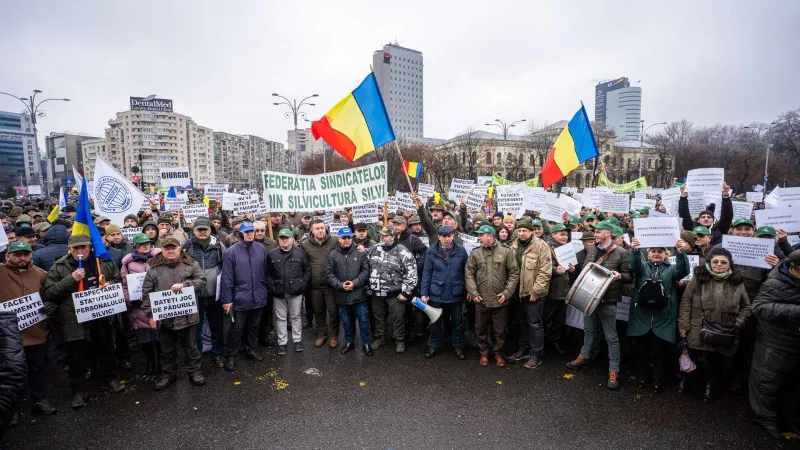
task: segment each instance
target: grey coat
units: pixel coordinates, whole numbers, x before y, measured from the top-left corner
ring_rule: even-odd
[[[150,267],[145,276],[142,289],[142,309],[148,317],[152,319],[152,312],[149,293],[170,290],[173,284],[180,283],[185,287],[194,286],[196,298],[199,292],[203,292],[206,285],[206,279],[200,266],[191,256],[181,252],[181,257],[177,262],[169,263],[164,259],[163,254],[156,255],[149,262]],[[175,330],[183,329],[199,323],[199,316],[197,312],[190,314],[168,319],[161,320],[161,326]]]

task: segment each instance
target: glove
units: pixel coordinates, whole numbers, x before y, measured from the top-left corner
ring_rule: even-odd
[[[50,302],[44,302],[42,307],[39,311],[44,314],[48,316],[50,316],[55,313],[58,309],[58,305],[55,304]]]

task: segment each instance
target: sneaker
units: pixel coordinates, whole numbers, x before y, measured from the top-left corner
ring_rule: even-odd
[[[295,342],[294,345],[294,351],[297,352],[302,352],[304,351],[304,347],[302,343],[303,342]]]
[[[542,363],[542,359],[536,356],[532,356],[534,357],[529,357],[528,361],[523,365],[524,368],[529,369],[533,369],[539,367]]]
[[[619,374],[619,372],[611,371],[609,371],[609,376],[608,380],[607,387],[612,390],[616,390],[618,388],[619,384],[618,378]]]
[[[280,356],[286,355],[286,345],[278,345],[277,354]]]
[[[48,403],[50,402],[44,399],[34,403],[31,407],[31,412],[35,414],[50,415],[56,413],[57,409]]]
[[[405,352],[405,343],[402,341],[398,341],[396,345],[396,353],[401,354]]]
[[[376,338],[375,341],[372,342],[370,346],[372,350],[376,350],[385,344],[384,338]]]
[[[567,368],[575,370],[579,370],[580,369],[587,364],[588,364],[589,360],[586,359],[580,355],[576,358],[576,359],[567,363],[566,366]]]
[[[521,347],[520,349],[519,349],[513,354],[508,358],[513,361],[518,361],[528,359],[529,357],[528,351]]]
[[[77,409],[82,407],[86,405],[87,395],[83,392],[76,392],[74,395],[71,405],[73,409]]]

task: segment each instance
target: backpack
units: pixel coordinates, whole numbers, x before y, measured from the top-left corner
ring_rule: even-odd
[[[648,278],[638,290],[638,296],[636,305],[650,309],[657,310],[663,310],[669,302],[669,296],[667,296],[664,290],[663,281],[660,276],[660,270],[659,266],[656,266],[656,270],[649,279]]]

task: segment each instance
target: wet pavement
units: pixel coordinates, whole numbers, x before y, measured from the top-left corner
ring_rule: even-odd
[[[726,395],[710,406],[702,405],[698,392],[682,396],[672,386],[659,396],[637,388],[625,370],[620,390],[613,392],[605,389],[606,373],[602,364],[574,372],[563,367],[568,357],[549,358],[538,369],[526,370],[520,365],[480,367],[474,352],[461,362],[449,348],[427,361],[421,343],[412,343],[404,355],[394,354],[394,345],[380,349],[372,359],[357,351],[342,356],[338,349],[314,348],[311,339],[305,336],[306,351],[278,357],[271,348],[262,362],[239,359],[235,373],[211,367],[208,357],[203,359],[207,385],[195,388],[184,376],[166,392],[153,392],[151,379],[131,375],[126,379],[127,391],[116,395],[103,391],[95,381],[91,382],[89,406],[72,411],[63,361],[51,364],[51,401],[60,411],[51,417],[30,416],[26,400],[23,406],[23,423],[9,432],[6,440],[10,449],[132,449],[181,448],[189,449],[314,448],[360,448],[381,449],[404,448],[595,448],[599,449],[768,448],[800,448],[799,441],[774,442],[751,422],[744,398]]]

